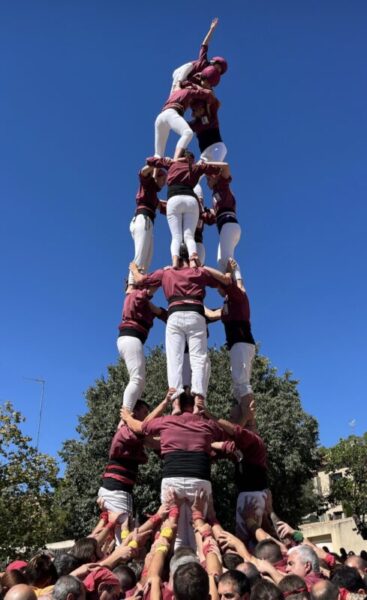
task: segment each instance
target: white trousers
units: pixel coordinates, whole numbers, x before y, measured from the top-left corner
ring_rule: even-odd
[[[133,218],[130,224],[130,230],[134,243],[135,250],[134,261],[142,273],[144,274],[148,272],[152,260],[153,252],[153,233],[154,225],[150,217],[140,214],[139,214]],[[134,278],[132,273],[130,270],[128,281],[129,285],[134,283]]]
[[[218,142],[213,144],[212,144],[205,149],[200,155],[200,159],[206,162],[217,161],[222,162],[227,154],[227,148],[223,142]]]
[[[230,350],[230,364],[233,386],[234,396],[239,403],[241,397],[252,393],[252,388],[250,382],[253,361],[255,354],[255,346],[252,344],[242,342],[238,342],[233,345]]]
[[[109,512],[120,513],[115,528],[115,540],[117,546],[121,544],[121,524],[126,522],[133,514],[133,502],[131,494],[122,490],[109,490],[103,487],[100,487],[98,493],[98,500],[103,498],[104,504],[104,509]]]
[[[190,127],[183,117],[179,115],[175,109],[170,108],[161,112],[157,117],[155,123],[155,157],[163,157],[165,152],[168,136],[171,129],[180,136],[178,141],[176,147],[182,149],[187,148],[194,134]]]
[[[205,259],[206,255],[205,248],[204,244],[200,242],[196,242],[197,252],[201,265],[204,265],[205,263]]]
[[[197,251],[194,235],[199,216],[199,208],[197,200],[194,196],[184,195],[177,195],[170,198],[167,204],[167,219],[172,238],[171,247],[171,256],[179,256],[180,245],[183,240],[186,244],[189,256]]]
[[[247,544],[252,538],[252,534],[248,531],[246,524],[247,512],[247,505],[250,504],[251,515],[255,520],[259,526],[261,525],[263,516],[265,509],[266,500],[268,491],[265,489],[260,491],[242,492],[238,495],[236,510],[236,530],[234,534]],[[256,507],[254,514],[252,510],[252,501]]]
[[[140,399],[144,390],[145,380],[145,364],[144,347],[142,343],[139,339],[132,336],[120,336],[117,340],[117,347],[120,355],[125,362],[129,375],[129,382],[125,389],[123,397],[123,406],[127,408],[127,409],[132,412],[138,399]]]
[[[186,80],[193,68],[193,62],[188,62],[175,69],[172,74],[172,82],[171,93],[175,90],[179,82],[182,81]]]
[[[183,368],[182,374],[183,386],[189,386],[191,389],[192,377],[190,361],[189,353],[185,351],[184,355]],[[207,394],[208,386],[211,373],[211,364],[210,359],[208,353],[205,368],[204,387],[205,393],[204,395],[206,398]]]
[[[174,477],[172,478],[163,478],[161,485],[161,503],[165,500],[169,488],[173,488],[178,498],[183,498],[188,500],[188,502],[183,502],[180,507],[180,513],[177,526],[177,531],[174,550],[182,546],[189,546],[196,550],[196,545],[195,538],[192,526],[192,513],[191,508],[195,495],[196,491],[206,490],[205,491],[210,499],[212,492],[211,484],[208,480],[186,477]],[[206,505],[203,516],[205,517],[208,510]]]
[[[241,228],[239,223],[225,223],[222,227],[220,232],[217,259],[219,269],[224,273],[226,270],[229,257],[230,258],[234,258],[234,251],[241,237]],[[238,280],[242,278],[239,266],[238,265],[234,272],[235,278]]]
[[[183,368],[185,344],[186,340],[188,344],[191,370],[192,374],[192,383],[191,388],[193,393],[201,395],[205,397],[206,393],[207,361],[207,335],[205,318],[197,312],[191,311],[178,311],[171,314],[168,319],[166,329],[166,345],[167,367],[168,386],[176,389],[179,393],[183,393]]]

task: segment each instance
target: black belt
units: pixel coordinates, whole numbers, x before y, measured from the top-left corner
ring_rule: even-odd
[[[174,196],[181,195],[186,195],[191,196],[197,199],[198,199],[192,187],[188,185],[182,184],[173,184],[168,186],[167,196],[167,200]]]

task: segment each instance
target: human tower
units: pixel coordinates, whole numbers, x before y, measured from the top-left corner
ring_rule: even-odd
[[[139,172],[139,188],[136,198],[137,207],[130,228],[135,248],[135,255],[130,267],[117,346],[129,373],[129,381],[124,391],[120,423],[111,445],[109,461],[103,476],[103,484],[99,491],[99,502],[108,510],[121,515],[121,522],[133,513],[132,493],[139,465],[146,461],[144,446],[148,443],[158,444],[163,460],[162,500],[171,491],[192,502],[196,490],[205,490],[207,497],[211,496],[210,473],[210,458],[214,449],[235,451],[234,440],[238,450],[243,446],[244,424],[254,426],[254,401],[250,380],[255,344],[251,332],[249,303],[239,266],[234,257],[234,250],[240,239],[241,229],[236,216],[236,202],[230,187],[232,179],[228,163],[224,161],[228,150],[221,138],[218,116],[220,104],[213,91],[227,70],[227,61],[221,57],[208,58],[208,45],[219,20],[214,19],[202,43],[198,59],[174,70],[171,92],[155,122],[155,153]],[[217,423],[207,413],[207,393],[210,374],[210,364],[207,345],[207,323],[215,320],[223,321],[229,353],[235,405],[230,424]],[[145,384],[145,368],[144,345],[156,316],[167,324],[165,340],[169,391],[164,401],[150,413],[147,404],[141,400]],[[157,210],[166,215],[171,235],[172,265],[148,274],[153,252],[153,229]],[[263,510],[266,496],[266,466],[263,452],[252,477],[246,478],[237,464],[236,479],[240,494],[255,495],[259,514]],[[219,236],[217,270],[206,265],[203,238],[204,224],[216,224]],[[180,515],[176,544],[191,543],[190,511],[185,515],[185,502]],[[214,311],[203,306],[206,286],[216,288],[224,300],[223,308]],[[179,136],[173,158],[164,157],[167,140],[171,130]],[[205,208],[200,181],[204,176],[212,193],[212,208]],[[167,301],[167,310],[152,303],[153,295],[161,286]],[[201,154],[197,163],[188,148],[195,132]],[[159,200],[158,194],[167,184],[167,201]],[[185,115],[190,108],[193,118],[187,123]],[[248,502],[243,495],[240,508]],[[169,408],[171,415],[160,416]]]

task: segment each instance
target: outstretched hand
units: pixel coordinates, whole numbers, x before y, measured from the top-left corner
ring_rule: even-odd
[[[213,18],[213,19],[211,23],[210,29],[213,30],[216,28],[219,22],[219,18],[217,17]]]
[[[206,491],[203,489],[200,490],[195,492],[194,500],[192,506],[191,505],[192,512],[197,511],[203,514],[208,501],[208,497]]]

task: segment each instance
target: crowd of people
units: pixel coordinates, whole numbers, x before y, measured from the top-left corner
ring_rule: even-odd
[[[3,600],[117,600],[121,598],[160,600],[254,600],[352,599],[367,596],[367,554],[336,554],[316,546],[275,514],[268,485],[266,446],[257,431],[255,401],[250,381],[255,344],[251,331],[249,302],[240,268],[233,254],[242,234],[236,213],[236,202],[230,186],[232,178],[220,132],[218,114],[220,103],[213,92],[228,68],[223,57],[208,58],[208,45],[219,20],[214,19],[200,49],[199,58],[175,69],[169,97],[155,122],[155,153],[140,170],[136,211],[130,227],[136,252],[130,267],[117,346],[130,377],[123,394],[119,425],[113,437],[97,500],[102,514],[89,536],[78,540],[69,552],[40,551],[28,561],[10,561],[1,577],[1,593]],[[207,396],[210,370],[207,340],[209,323],[222,320],[230,357],[234,402],[228,420],[212,416]],[[145,385],[144,345],[156,316],[165,322],[168,391],[163,401],[152,409],[142,398]],[[140,466],[147,461],[147,448],[157,452],[162,460],[161,507],[137,527],[134,518],[134,489]],[[211,484],[211,463],[222,458],[234,461],[237,496],[235,535],[225,530],[217,518]],[[157,209],[166,216],[171,234],[172,265],[149,273],[153,252],[153,229]],[[218,226],[218,269],[206,266],[203,233],[205,224]],[[224,299],[222,308],[213,311],[204,306],[206,287],[215,288]],[[170,130],[179,136],[173,158],[163,156]],[[205,207],[202,185],[203,176],[212,192],[212,208]],[[151,300],[160,286],[167,300],[167,308],[156,306]],[[201,153],[198,163],[188,148],[195,132]],[[157,196],[167,183],[167,202]],[[186,110],[192,110],[192,121],[185,121]]]

